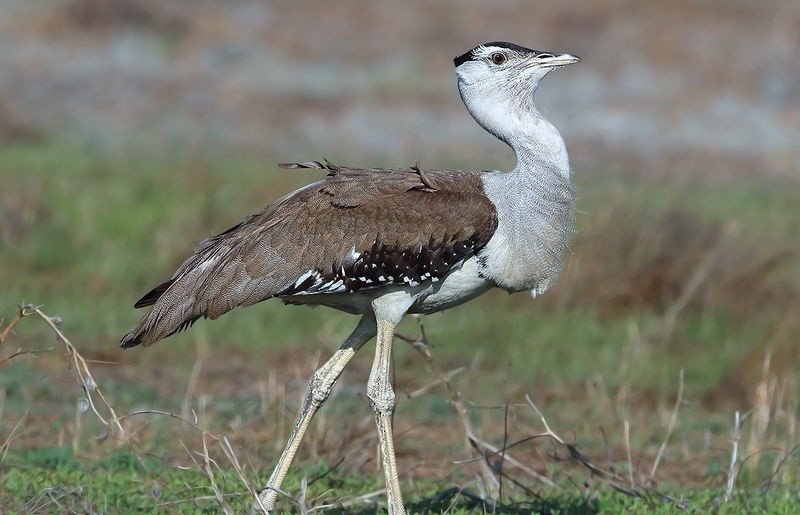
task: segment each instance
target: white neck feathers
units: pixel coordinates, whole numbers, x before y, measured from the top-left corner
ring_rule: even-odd
[[[484,190],[498,210],[498,227],[483,256],[484,275],[498,285],[511,291],[530,289],[534,295],[544,292],[557,278],[563,267],[563,257],[572,236],[574,216],[574,203],[568,158],[564,142],[557,130],[531,104],[527,110],[504,116],[504,125],[497,136],[511,146],[517,156],[517,164],[511,173],[490,173],[484,175]]]

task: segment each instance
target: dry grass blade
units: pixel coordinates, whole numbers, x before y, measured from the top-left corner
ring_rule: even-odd
[[[634,468],[633,464],[631,448],[630,443],[630,424],[627,418],[624,422],[624,437],[626,453],[628,468],[628,481],[631,487],[635,487],[634,476]]]
[[[22,506],[24,513],[50,513],[67,512],[66,508],[60,501],[65,498],[73,496],[82,497],[84,490],[80,487],[70,488],[60,486],[44,489],[35,497]]]
[[[726,242],[739,231],[739,226],[732,222],[726,225],[722,230],[722,234],[715,246],[710,248],[698,263],[693,273],[680,295],[668,308],[663,318],[662,335],[664,341],[668,341],[672,337],[678,317],[698,291],[702,285],[707,279],[715,264],[726,247]]]
[[[734,425],[731,442],[732,446],[731,459],[727,474],[728,476],[724,501],[728,502],[731,500],[739,468],[739,460],[738,456],[739,444],[741,440],[741,429],[743,421],[743,418],[738,410],[736,410],[734,418]],[[744,418],[748,417],[746,414]]]
[[[203,431],[202,435],[203,453],[202,451],[203,464],[203,468],[208,478],[216,500],[225,515],[233,515],[233,511],[226,501],[224,495],[217,484],[213,468],[218,465],[210,458],[208,450],[207,433]]]
[[[648,477],[651,480],[653,480],[661,460],[665,452],[670,438],[676,425],[679,409],[683,401],[684,383],[684,370],[681,368],[679,376],[679,381],[677,397],[669,420],[665,436],[660,446]]]
[[[209,479],[217,501],[225,513],[233,513],[225,510],[230,508],[224,500],[224,495],[217,486],[213,471],[212,466],[220,467],[209,457],[207,439],[211,438],[217,444],[233,467],[239,479],[253,500],[253,508],[267,514],[267,511],[259,497],[258,492],[247,478],[244,468],[233,449],[227,437],[218,435],[205,428],[198,422],[197,415],[192,412],[192,419],[179,414],[161,410],[147,409],[133,411],[122,416],[120,420],[142,415],[152,415],[163,416],[175,419],[189,425],[201,433],[203,445],[203,450],[200,454],[203,458],[202,468]],[[285,491],[277,490],[280,494],[288,498],[298,506],[303,506],[300,502]],[[195,463],[194,457],[189,453]]]
[[[19,418],[6,438],[2,445],[0,445],[0,465],[4,462],[9,449],[10,449],[11,444],[16,438],[22,434],[21,430],[19,434],[17,432],[21,426],[24,420],[28,418],[30,410],[26,410],[26,412],[23,416]]]
[[[181,411],[182,417],[188,417],[188,415],[191,410],[191,405],[195,390],[205,359],[207,351],[206,347],[202,342],[198,342],[196,346],[197,353],[187,384]]]
[[[317,506],[307,509],[306,513],[312,513],[319,512],[331,509],[344,509],[359,505],[377,505],[378,503],[377,498],[383,495],[385,495],[386,489],[382,488],[359,496],[342,501]]]
[[[245,487],[250,495],[255,499],[256,508],[266,513],[266,507],[263,505],[256,489],[254,489],[250,482],[245,476],[244,469],[232,447],[228,438],[223,436],[221,440],[218,442],[222,450],[226,457],[232,465],[239,479]]]

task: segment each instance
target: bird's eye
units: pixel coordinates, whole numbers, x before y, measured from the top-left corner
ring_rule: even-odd
[[[507,59],[506,55],[504,53],[500,52],[495,52],[490,55],[490,59],[494,65],[501,65],[505,63]]]

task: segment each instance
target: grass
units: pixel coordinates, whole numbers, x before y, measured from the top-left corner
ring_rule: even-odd
[[[456,373],[451,379],[480,438],[498,447],[512,445],[509,454],[555,483],[550,488],[507,463],[502,470],[502,496],[494,509],[475,500],[499,495],[497,480],[464,444],[464,426],[453,410],[453,400],[411,346],[398,343],[395,354],[398,406],[395,419],[401,475],[413,512],[452,513],[526,513],[675,512],[682,500],[691,512],[798,512],[800,472],[796,450],[798,386],[796,352],[800,289],[795,216],[800,189],[786,179],[721,178],[692,182],[630,175],[619,169],[577,177],[581,211],[574,253],[558,286],[539,299],[493,291],[468,305],[424,319],[427,339],[438,367]],[[50,142],[0,149],[0,314],[8,325],[21,302],[43,304],[45,313],[62,317],[59,329],[78,348],[129,437],[95,439],[109,429],[81,407],[87,392],[76,386],[76,366],[47,325],[24,317],[0,346],[0,505],[16,512],[116,512],[218,513],[223,503],[216,497],[211,478],[235,514],[251,502],[246,486],[261,487],[286,436],[309,374],[352,329],[353,317],[328,310],[286,307],[272,301],[207,322],[150,349],[122,352],[115,343],[139,315],[130,307],[138,296],[169,275],[195,243],[317,175],[281,171],[252,159],[212,155],[149,156],[101,151]],[[315,420],[285,489],[311,507],[345,502],[347,512],[372,513],[381,496],[358,497],[381,489],[371,414],[362,390],[371,361],[369,346],[351,364],[332,399]],[[541,437],[544,423],[524,399],[530,393],[552,427],[608,476],[593,475],[578,459],[565,460],[569,447]],[[749,413],[741,427],[733,495],[726,501],[734,412]],[[240,476],[218,439],[224,435],[241,463]],[[416,321],[408,319],[399,330],[416,338]],[[683,390],[673,426],[669,426],[680,384]],[[180,415],[182,419],[152,413],[153,409]],[[43,353],[10,356],[18,349]],[[496,468],[498,457],[489,454],[486,461]],[[660,451],[659,467],[649,474]]]
[[[4,480],[4,506],[23,498],[31,510],[54,511],[55,506],[67,512],[82,513],[92,510],[102,513],[219,513],[210,487],[202,486],[206,480],[201,472],[195,469],[182,470],[155,459],[149,459],[142,463],[133,455],[123,452],[114,453],[101,462],[76,459],[69,450],[49,449],[42,451],[29,451],[16,457],[21,464],[12,466]],[[497,512],[509,514],[539,512],[571,514],[586,514],[618,512],[675,513],[677,508],[666,506],[656,498],[629,498],[604,489],[589,497],[573,489],[565,489],[564,493],[545,499],[510,499],[498,505]],[[334,491],[364,488],[365,478],[350,475],[322,464],[315,467],[303,467],[289,478],[287,487],[298,489],[301,477],[309,478],[306,494],[311,502],[335,499]],[[439,490],[439,486],[429,481],[416,481],[414,486],[420,497],[408,504],[411,512],[472,513],[484,507],[474,497],[474,492],[461,492],[455,488]],[[787,490],[762,493],[753,491],[743,493],[738,500],[739,506],[757,512],[768,505],[773,513],[789,513],[798,506],[798,494]],[[693,505],[692,512],[736,513],[730,509],[725,509],[718,493],[708,488],[688,492],[685,500]],[[236,513],[245,513],[250,501],[245,495],[230,495],[228,501]],[[221,472],[218,479],[223,490],[236,491],[238,480],[234,474]],[[347,513],[376,513],[376,508],[354,508]],[[107,496],[108,491],[117,492],[115,496]]]
[[[16,506],[31,512],[105,513],[114,514],[141,512],[162,514],[179,513],[184,514],[219,513],[219,506],[204,474],[195,468],[181,469],[156,458],[141,459],[120,450],[100,460],[77,459],[68,449],[29,450],[13,456],[5,474],[0,499],[4,506]],[[800,503],[800,494],[788,488],[777,488],[769,491],[747,490],[738,493],[735,503],[724,503],[717,489],[699,488],[682,492],[683,508],[665,503],[657,497],[628,497],[605,487],[586,494],[570,485],[564,485],[558,493],[544,497],[511,497],[492,506],[478,500],[475,491],[446,488],[432,481],[416,480],[413,485],[416,496],[407,504],[411,513],[437,513],[464,514],[484,511],[509,514],[540,513],[579,514],[614,513],[737,513],[744,512],[795,513]],[[373,478],[350,474],[323,463],[316,466],[301,466],[287,478],[287,489],[300,490],[302,481],[306,481],[305,494],[310,506],[334,502],[339,498],[335,492],[360,490],[369,487],[376,490],[380,486]],[[238,477],[230,471],[221,470],[216,477],[222,491],[235,492],[227,496],[226,501],[235,513],[247,513],[251,500],[239,491]],[[366,505],[347,508],[347,513],[369,514],[378,512],[377,507]],[[331,508],[330,513],[342,512]]]

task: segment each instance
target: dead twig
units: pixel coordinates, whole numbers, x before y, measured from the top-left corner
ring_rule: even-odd
[[[789,460],[789,459],[794,457],[800,447],[799,445],[794,445],[779,458],[770,475],[769,478],[762,482],[760,486],[762,493],[766,494],[775,483],[775,479],[783,467]]]
[[[445,383],[445,381],[449,381],[458,375],[466,371],[467,367],[462,366],[451,370],[446,373],[443,380],[442,378],[437,378],[426,385],[406,394],[405,398],[398,401],[398,403],[405,402],[409,400],[417,398],[427,393],[437,387]]]
[[[19,307],[18,318],[23,318],[29,316],[39,316],[56,334],[58,341],[64,344],[73,363],[78,382],[86,394],[85,398],[94,414],[108,430],[115,430],[121,438],[127,438],[127,434],[114,409],[105,397],[94,378],[85,360],[74,344],[64,335],[60,328],[61,318],[57,316],[50,317],[41,310],[41,306],[36,306],[32,304],[27,304]],[[107,412],[107,416],[102,415],[95,402],[95,396]],[[3,334],[4,336],[12,325],[10,323]],[[15,318],[12,322],[17,323]]]
[[[567,450],[568,458],[576,460],[589,470],[593,474],[604,480],[614,489],[620,492],[633,497],[646,498],[654,496],[665,502],[672,504],[680,508],[688,508],[687,501],[674,498],[658,491],[648,486],[633,482],[630,477],[630,486],[626,486],[626,481],[612,472],[607,471],[595,465],[573,444],[568,443],[551,429],[545,417],[532,400],[526,393],[525,399],[539,418],[546,431],[536,437],[546,436],[560,444]]]
[[[0,344],[2,344],[5,340],[11,333],[13,329],[25,315],[23,313],[24,308],[21,304],[18,308],[18,312],[15,316],[6,326],[0,334]],[[0,320],[0,327],[2,327],[4,320]]]
[[[24,355],[33,355],[42,354],[50,351],[54,348],[51,347],[46,349],[40,349],[24,350],[19,347],[16,351],[0,360],[0,367],[4,366],[16,357]]]
[[[555,485],[549,478],[542,475],[507,453],[505,449],[500,449],[478,437],[470,420],[468,411],[461,398],[461,394],[450,380],[447,375],[433,358],[430,352],[424,327],[421,319],[417,318],[420,331],[420,338],[414,339],[399,335],[395,336],[408,343],[421,354],[429,367],[445,387],[454,408],[464,429],[465,436],[468,446],[484,458],[483,464],[490,470],[494,469],[489,462],[492,457],[501,457],[509,464],[517,468],[538,481],[550,487]],[[483,474],[488,478],[491,474]]]

